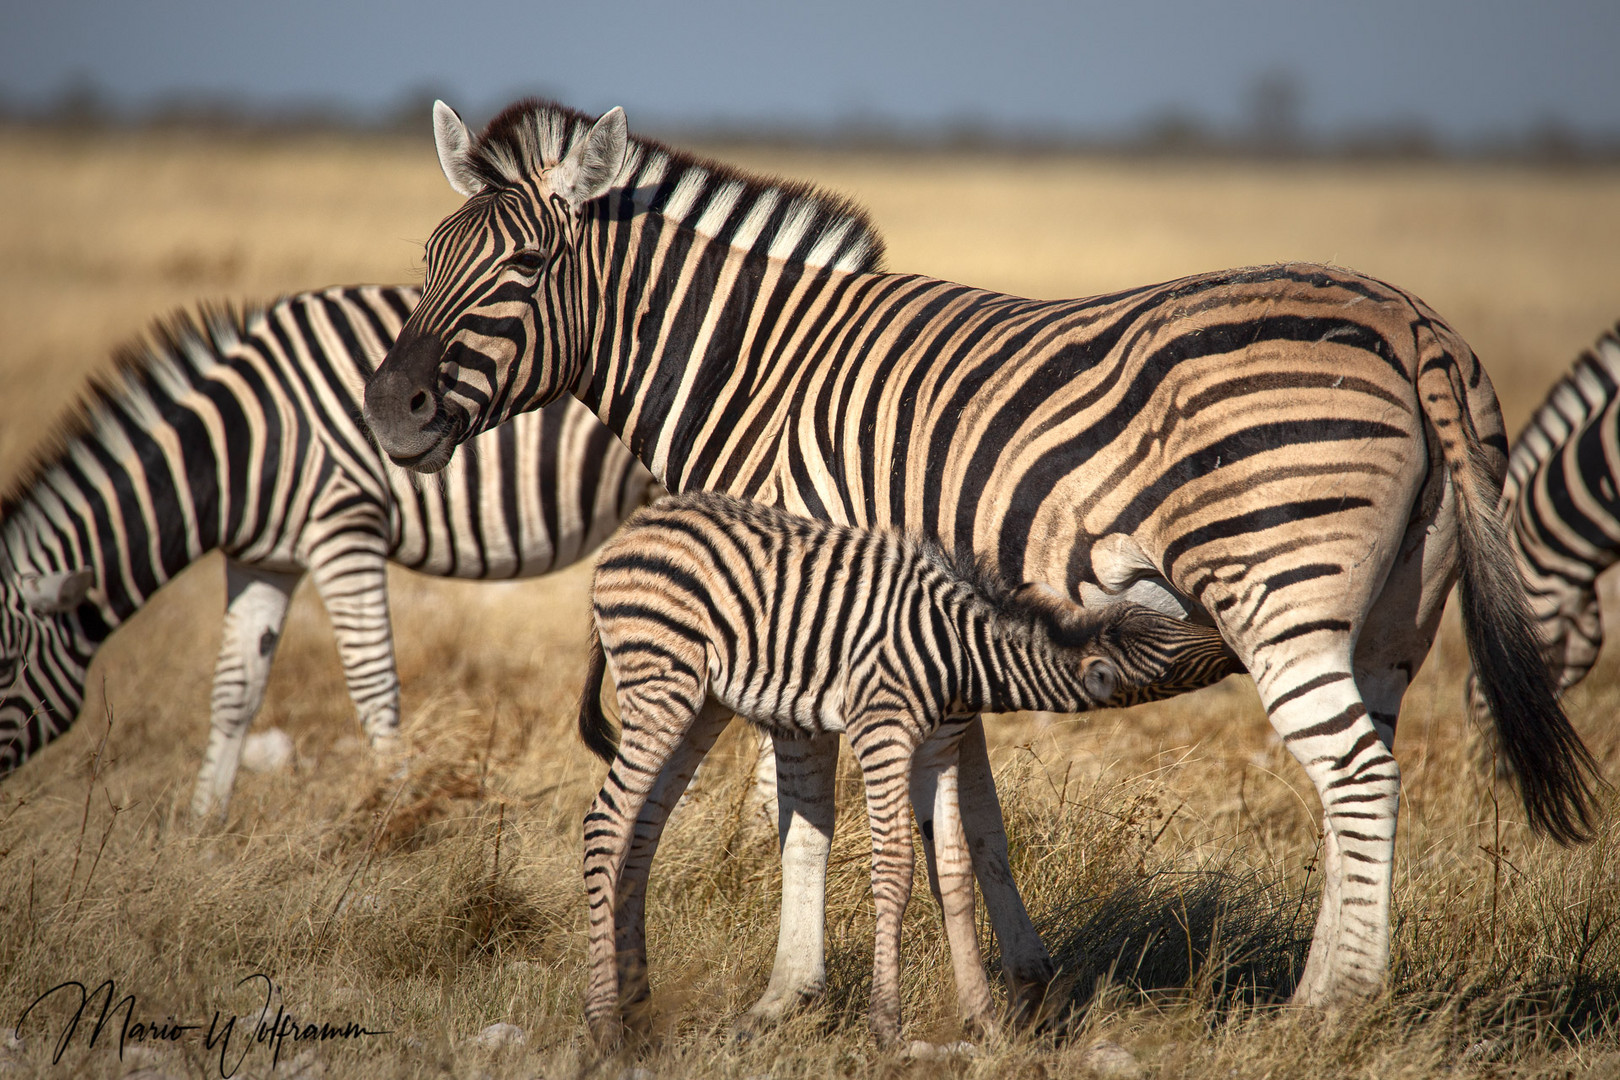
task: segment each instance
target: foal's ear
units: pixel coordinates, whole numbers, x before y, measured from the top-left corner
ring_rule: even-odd
[[[549,178],[551,190],[568,201],[576,210],[585,203],[604,194],[615,186],[628,152],[628,127],[623,108],[616,107],[601,116],[583,140],[577,144],[551,172]]]
[[[1021,603],[1058,612],[1079,607],[1077,603],[1054,587],[1044,582],[1031,581],[1022,583],[1012,590],[1011,597]]]
[[[1113,662],[1105,658],[1095,657],[1083,661],[1082,682],[1087,692],[1098,705],[1105,704],[1112,700],[1119,691],[1121,681],[1119,673]]]
[[[440,164],[452,188],[465,197],[470,197],[482,191],[485,185],[471,165],[472,135],[456,111],[441,100],[436,100],[433,107],[434,136]]]
[[[27,606],[40,614],[57,614],[74,609],[84,600],[94,582],[94,572],[88,568],[43,574],[20,574],[18,581],[19,592]]]

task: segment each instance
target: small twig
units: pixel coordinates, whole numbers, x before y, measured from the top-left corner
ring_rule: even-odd
[[[367,845],[365,854],[347,880],[339,896],[316,938],[317,946],[324,940],[327,932],[342,906],[355,880],[368,865],[375,851],[377,843],[397,802],[409,781],[409,777],[402,778],[391,798],[379,815]]]
[[[73,864],[66,885],[62,902],[65,906],[71,895],[71,888],[80,862],[92,799],[94,787],[99,777],[106,745],[111,733],[114,713],[106,699],[105,679],[103,679],[102,691],[107,725],[97,748],[92,757],[90,774],[87,780],[86,794]]]
[[[499,804],[499,812],[497,828],[497,834],[495,839],[491,877],[491,886],[493,887],[499,875],[499,861],[504,825],[504,815],[505,805],[504,801]]]
[[[499,718],[499,701],[498,698],[493,707],[483,755],[480,764],[478,788],[478,797],[481,802],[485,798],[486,788],[486,781],[490,759],[492,755],[494,738]]]
[[[81,908],[85,899],[118,815],[123,811],[124,807],[113,803],[104,788],[104,796],[107,800],[111,813],[91,866],[88,871],[86,880],[81,889],[79,904]]]
[[[1147,846],[1148,850],[1154,847],[1182,808],[1187,804],[1183,799],[1167,818],[1154,835]]]
[[[1501,858],[1500,835],[1500,809],[1495,790],[1495,782],[1490,782],[1488,788],[1493,807],[1493,843],[1488,853],[1491,857],[1493,866],[1491,916],[1490,921],[1492,941],[1492,964],[1497,964],[1499,957],[1498,917]],[[1495,762],[1493,753],[1493,775]]]

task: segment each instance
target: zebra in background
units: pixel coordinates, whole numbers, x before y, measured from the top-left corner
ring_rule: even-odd
[[[102,642],[177,573],[216,547],[225,553],[227,604],[211,702],[211,734],[190,809],[197,818],[224,816],[247,729],[259,708],[291,595],[305,572],[311,576],[331,619],[349,691],[371,746],[386,753],[396,742],[400,701],[386,591],[386,561],[445,578],[507,579],[548,573],[585,557],[649,496],[650,475],[582,405],[568,401],[475,441],[455,467],[431,479],[387,465],[358,419],[362,384],[420,297],[413,287],[354,287],[299,294],[240,316],[225,310],[176,315],[120,356],[0,504],[0,688],[0,775],[10,771],[73,723],[83,701],[88,665]]]
[[[932,543],[827,524],[722,495],[697,493],[672,496],[636,514],[603,550],[593,581],[593,658],[581,702],[580,731],[588,746],[613,765],[584,822],[584,872],[590,911],[587,1019],[600,1042],[619,1041],[621,997],[632,1006],[647,996],[642,896],[657,836],[636,835],[637,817],[678,746],[689,739],[711,745],[733,712],[784,739],[845,732],[864,773],[873,849],[872,882],[877,923],[870,1019],[877,1038],[892,1045],[900,1038],[900,935],[914,871],[909,800],[917,748],[935,732],[951,746],[976,713],[1042,709],[1069,713],[1129,703],[1208,684],[1236,669],[1217,631],[1129,603],[1087,612],[1038,584],[1011,591],[975,566],[962,567]],[[941,831],[936,820],[935,859],[953,872],[933,874],[947,928],[962,1015],[970,1030],[986,1031],[992,1023],[990,994],[973,932],[971,871],[959,825]],[[623,734],[616,755],[600,699],[605,672],[613,674]],[[619,925],[619,901],[628,891],[636,894],[635,924]],[[627,882],[626,861],[641,868]]]
[[[1296,1001],[1323,1005],[1376,993],[1388,971],[1392,868],[1401,773],[1391,751],[1400,703],[1430,644],[1447,595],[1460,573],[1466,629],[1533,825],[1563,842],[1588,837],[1595,764],[1557,705],[1496,506],[1507,448],[1491,383],[1466,343],[1419,299],[1384,283],[1330,266],[1283,265],[1216,272],[1078,301],[1034,301],[881,268],[882,242],[861,212],[801,185],[767,181],[630,136],[620,109],[593,119],[545,102],[512,106],[476,138],[442,102],[434,108],[440,166],[467,201],[432,232],[424,297],[366,389],[366,419],[393,461],[422,471],[444,466],[458,443],[570,391],[588,404],[671,491],[718,490],[829,521],[930,537],[961,557],[981,553],[1004,580],[1045,582],[1089,606],[1126,599],[1215,624],[1253,678],[1271,722],[1313,782],[1324,808],[1323,898]],[[776,741],[785,895],[777,967],[752,1016],[769,1020],[820,989],[836,740]],[[1038,981],[1045,952],[1016,899],[980,726],[971,724],[960,745],[960,809],[1005,958]]]
[[[1509,542],[1521,572],[1548,663],[1560,695],[1584,679],[1597,659],[1604,638],[1596,578],[1620,557],[1620,373],[1620,328],[1618,324],[1584,352],[1553,388],[1512,446],[1500,505],[1509,525]],[[1480,730],[1490,730],[1490,708],[1471,668],[1467,677],[1467,696],[1472,717]]]

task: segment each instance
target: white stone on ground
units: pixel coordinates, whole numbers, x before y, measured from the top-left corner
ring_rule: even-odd
[[[962,1041],[941,1044],[920,1040],[913,1040],[908,1045],[905,1052],[907,1058],[915,1060],[944,1060],[954,1058],[972,1058],[979,1056],[979,1048],[970,1042]]]
[[[485,1049],[498,1049],[510,1046],[523,1046],[526,1039],[524,1030],[514,1024],[499,1022],[487,1026],[472,1040],[475,1045]]]
[[[1107,1040],[1099,1040],[1091,1045],[1080,1057],[1080,1065],[1094,1074],[1107,1080],[1135,1080],[1143,1075],[1143,1068],[1133,1055],[1120,1044]]]
[[[240,763],[243,768],[255,773],[268,773],[282,771],[290,764],[293,753],[292,739],[281,729],[272,727],[264,731],[250,734],[245,739]]]

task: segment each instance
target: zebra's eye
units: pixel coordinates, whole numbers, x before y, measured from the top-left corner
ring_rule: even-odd
[[[517,252],[508,258],[507,264],[513,268],[527,275],[536,275],[545,267],[547,257],[539,251],[525,250]]]

